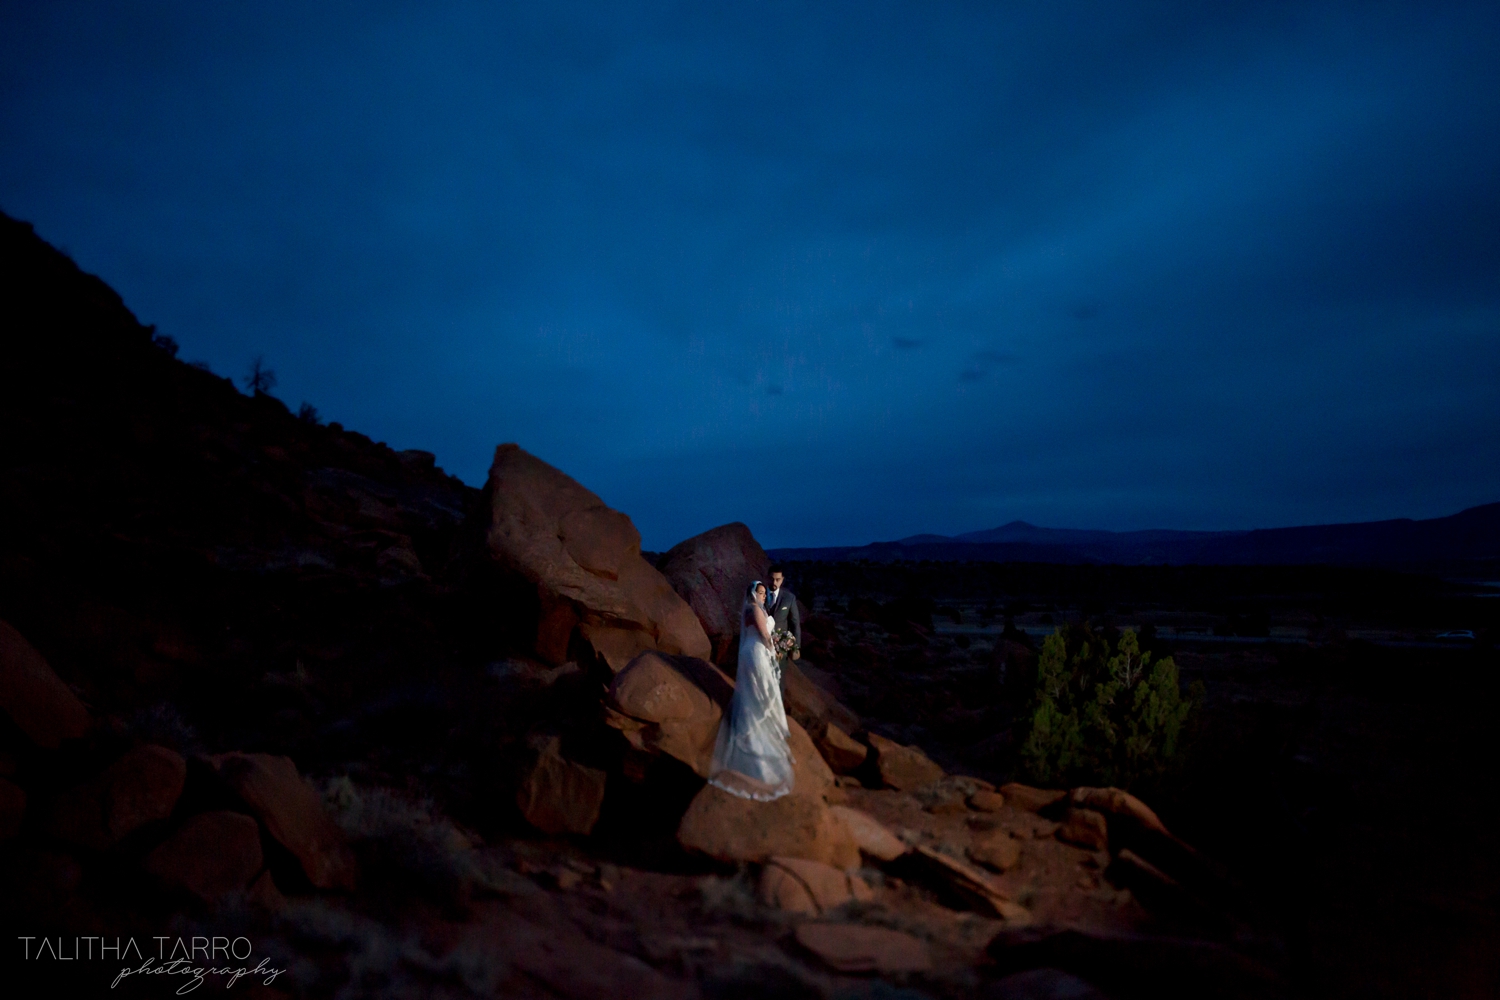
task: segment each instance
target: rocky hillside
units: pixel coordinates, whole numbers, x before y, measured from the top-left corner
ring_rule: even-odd
[[[398,452],[182,362],[109,291],[14,219],[0,218],[0,314],[5,316],[0,468],[0,861],[5,929],[24,952],[6,959],[9,981],[156,997],[201,973],[215,988],[261,963],[239,986],[254,996],[759,997],[1281,996],[1277,946],[1232,878],[1173,834],[1144,802],[1114,788],[1041,789],[948,771],[890,725],[852,712],[816,656],[850,638],[850,623],[809,618],[809,656],[785,671],[796,775],[794,794],[765,805],[728,796],[704,782],[718,724],[733,694],[732,621],[745,581],[765,573],[765,554],[744,525],[725,525],[648,562],[630,518],[516,444],[500,445],[483,491],[444,475],[426,452]],[[849,646],[876,661],[887,654],[874,633]]]

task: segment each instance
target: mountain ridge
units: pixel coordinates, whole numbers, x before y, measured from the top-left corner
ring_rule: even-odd
[[[1157,529],[1117,532],[1098,529],[1045,528],[1017,520],[994,528],[954,535],[920,534],[889,542],[874,542],[863,546],[778,548],[769,552],[775,559],[839,561],[866,559],[874,561],[914,560],[1024,562],[1141,565],[1330,565],[1399,567],[1441,572],[1462,572],[1484,568],[1490,562],[1500,563],[1500,506],[1500,502],[1470,507],[1445,517],[1418,520],[1409,518],[1231,531],[1196,531]]]

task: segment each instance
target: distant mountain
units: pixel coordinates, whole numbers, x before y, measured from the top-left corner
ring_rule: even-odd
[[[924,534],[856,547],[794,548],[771,550],[772,557],[784,560],[906,560],[1036,562],[1074,564],[1159,565],[1331,565],[1399,567],[1446,572],[1478,571],[1500,560],[1500,502],[1471,508],[1447,517],[1424,520],[1400,519],[1372,522],[1221,532],[1150,530],[1126,532],[1047,528],[1016,521],[991,529],[950,536]]]

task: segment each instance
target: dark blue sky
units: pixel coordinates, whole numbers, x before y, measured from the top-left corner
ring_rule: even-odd
[[[631,514],[652,549],[729,520],[746,520],[765,545],[836,544],[986,528],[1018,517],[1048,526],[1230,528],[1442,514],[1500,498],[1500,9],[1494,4],[710,3],[656,4],[72,3],[0,2],[0,205],[120,290],[133,311],[221,373],[237,376],[262,352],[281,378],[276,394],[396,446],[435,450],[443,467],[478,485],[496,443],[514,439]]]

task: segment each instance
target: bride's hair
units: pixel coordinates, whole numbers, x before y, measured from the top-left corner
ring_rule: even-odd
[[[750,583],[743,600],[743,606],[748,607],[756,602],[756,590],[763,585],[762,581],[755,580]]]

